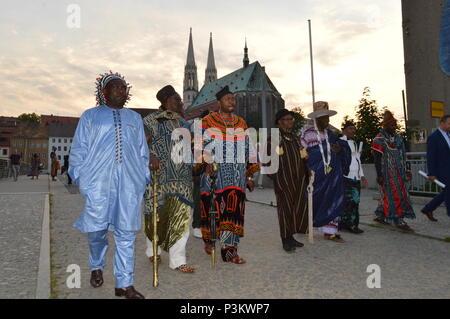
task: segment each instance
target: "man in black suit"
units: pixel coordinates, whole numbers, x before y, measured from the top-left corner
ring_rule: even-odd
[[[439,128],[434,131],[429,137],[427,144],[427,156],[428,176],[429,180],[434,182],[437,179],[445,184],[446,188],[423,208],[422,211],[431,221],[438,221],[433,216],[433,211],[441,204],[445,201],[447,212],[450,218],[450,166],[448,160],[450,157],[450,115],[446,115],[441,118]]]

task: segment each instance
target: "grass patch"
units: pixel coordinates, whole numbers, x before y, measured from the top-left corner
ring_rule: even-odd
[[[447,237],[443,240],[446,242],[450,243],[450,237]]]

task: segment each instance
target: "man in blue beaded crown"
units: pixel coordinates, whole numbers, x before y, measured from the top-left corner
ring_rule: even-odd
[[[141,229],[141,211],[143,196],[146,186],[150,182],[149,155],[141,115],[124,107],[129,98],[129,85],[120,74],[110,72],[97,77],[97,107],[86,110],[80,118],[71,148],[69,173],[85,200],[84,210],[74,226],[88,235],[89,251],[89,262],[91,270],[90,284],[95,288],[103,285],[103,273],[108,245],[107,234],[108,230],[113,231],[116,247],[113,269],[116,281],[115,295],[131,299],[144,299],[142,295],[134,289],[134,272],[136,232]]]

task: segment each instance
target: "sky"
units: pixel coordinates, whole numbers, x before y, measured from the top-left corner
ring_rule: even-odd
[[[41,1],[35,0],[2,1],[0,20],[0,116],[16,116],[23,113],[51,114],[65,116],[80,116],[84,110],[95,106],[95,78],[101,73],[111,70],[123,74],[132,86],[129,107],[142,108],[157,108],[159,104],[155,97],[158,90],[169,83],[182,94],[189,33],[192,26],[199,85],[203,84],[207,58],[210,32],[212,32],[218,78],[242,67],[244,42],[247,37],[250,62],[259,61],[284,99],[288,108],[301,107],[305,114],[312,112],[312,94],[308,26],[308,18],[312,21],[316,100],[325,100],[339,114],[331,118],[331,124],[339,126],[345,115],[353,116],[364,88],[368,86],[380,107],[388,106],[399,118],[403,118],[401,91],[405,88],[401,6],[401,1],[383,0],[238,0],[219,1],[201,0],[182,1],[166,0],[98,0],[94,1],[64,0]]]

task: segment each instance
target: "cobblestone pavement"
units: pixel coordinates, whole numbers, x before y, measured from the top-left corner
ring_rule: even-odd
[[[255,202],[249,202],[247,206],[245,236],[242,240],[239,252],[248,262],[243,266],[225,263],[218,259],[216,272],[210,269],[208,256],[204,253],[202,241],[191,236],[187,245],[187,262],[198,270],[195,274],[183,274],[168,268],[168,255],[163,251],[159,274],[160,284],[158,288],[152,288],[152,267],[145,255],[145,236],[142,231],[138,233],[135,279],[135,287],[148,298],[190,298],[194,299],[215,298],[235,299],[246,298],[450,298],[450,276],[448,272],[450,243],[425,237],[441,238],[450,231],[450,220],[440,207],[438,214],[439,223],[430,224],[419,212],[417,219],[409,224],[424,234],[405,234],[385,228],[369,227],[373,220],[372,212],[376,204],[370,192],[363,197],[361,208],[365,233],[361,235],[342,233],[346,243],[340,244],[324,240],[320,234],[316,232],[314,245],[308,244],[306,236],[300,235],[296,237],[306,245],[293,254],[286,254],[281,247],[276,208]],[[79,194],[73,194],[60,182],[51,183],[53,196],[53,209],[51,213],[51,223],[53,275],[55,279],[54,291],[57,298],[113,298],[114,280],[112,273],[112,261],[114,246],[111,234],[104,285],[100,288],[91,288],[89,284],[87,237],[72,227],[83,207],[83,201]],[[367,266],[377,264],[381,269],[381,289],[368,289],[366,282],[368,277]],[[81,288],[68,289],[66,279],[71,274],[65,271],[71,263],[81,266]],[[272,190],[255,190],[249,198],[254,201],[261,197],[266,201],[274,198]]]
[[[18,182],[15,182],[10,179],[4,179],[0,181],[0,217],[1,221],[0,242],[0,264],[2,267],[0,274],[0,299],[19,298],[35,298],[41,240],[42,221],[45,197],[44,193],[48,191],[48,180],[47,176],[43,176],[38,180],[31,180],[24,176],[20,176]]]

